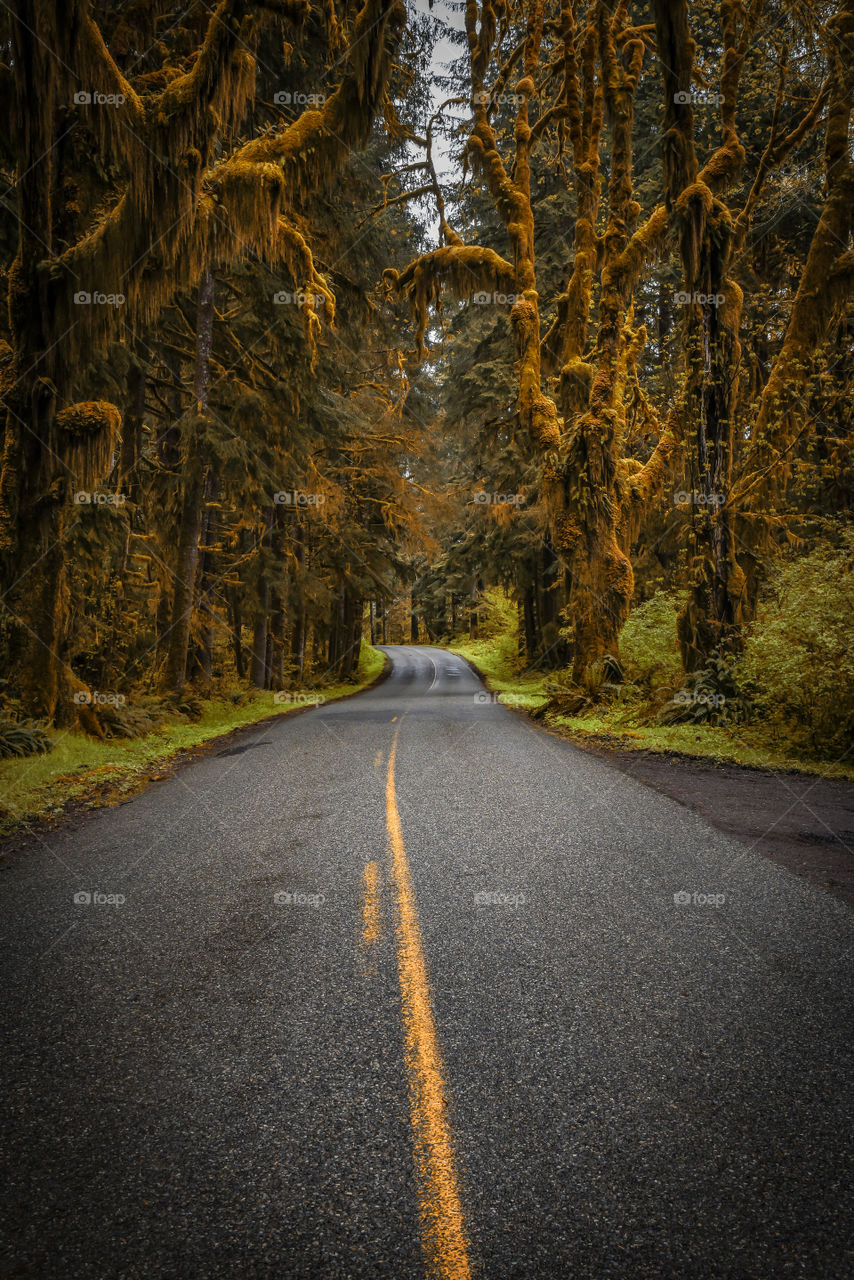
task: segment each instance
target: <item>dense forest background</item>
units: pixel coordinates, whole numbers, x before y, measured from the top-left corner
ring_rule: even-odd
[[[516,670],[540,674],[549,711],[575,714],[613,704],[637,723],[780,723],[798,749],[836,759],[850,749],[854,724],[852,516],[854,1],[771,0],[626,3],[389,0],[195,4],[24,0],[2,10],[4,132],[0,142],[0,266],[8,298],[0,345],[4,428],[0,489],[0,711],[12,743],[37,745],[55,725],[98,736],[142,734],[167,715],[196,715],[201,700],[252,689],[293,692],[355,677],[363,643],[499,638]]]

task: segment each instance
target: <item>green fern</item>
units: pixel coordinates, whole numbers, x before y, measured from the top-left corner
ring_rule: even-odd
[[[41,727],[8,722],[0,722],[0,758],[24,757],[29,755],[44,754],[51,751],[53,744]]]

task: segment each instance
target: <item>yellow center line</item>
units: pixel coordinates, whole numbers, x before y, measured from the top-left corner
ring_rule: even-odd
[[[377,862],[371,862],[365,865],[365,884],[362,915],[363,926],[362,937],[362,945],[367,948],[377,945],[380,937],[379,867]]]
[[[386,793],[386,816],[395,892],[397,917],[398,966],[405,1037],[405,1055],[409,1085],[423,1243],[429,1276],[435,1280],[471,1280],[467,1238],[447,1110],[447,1093],[430,999],[428,980],[409,867],[403,839],[395,786],[395,764],[399,728],[398,724],[389,758]]]

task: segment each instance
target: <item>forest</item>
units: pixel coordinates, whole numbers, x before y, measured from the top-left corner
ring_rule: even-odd
[[[853,543],[854,0],[274,0],[179,4],[161,0],[15,0],[1,10],[3,118],[0,209],[2,454],[0,490],[0,752],[14,764],[73,743],[62,769],[89,748],[116,750],[218,714],[251,720],[374,677],[380,643],[450,645],[472,659],[504,697],[570,734],[850,768],[854,726]]]

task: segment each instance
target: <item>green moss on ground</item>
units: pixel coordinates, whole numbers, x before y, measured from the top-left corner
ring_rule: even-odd
[[[115,738],[102,742],[75,730],[51,732],[53,748],[48,754],[0,760],[0,835],[8,835],[34,822],[58,818],[75,806],[97,807],[122,800],[140,790],[146,782],[166,771],[179,753],[190,751],[233,731],[273,716],[286,715],[305,706],[304,700],[277,704],[273,692],[234,690],[239,702],[227,696],[205,701],[203,714],[196,722],[177,717],[140,738]],[[383,654],[363,643],[357,680],[325,686],[312,691],[327,701],[356,693],[378,678],[386,662]]]

